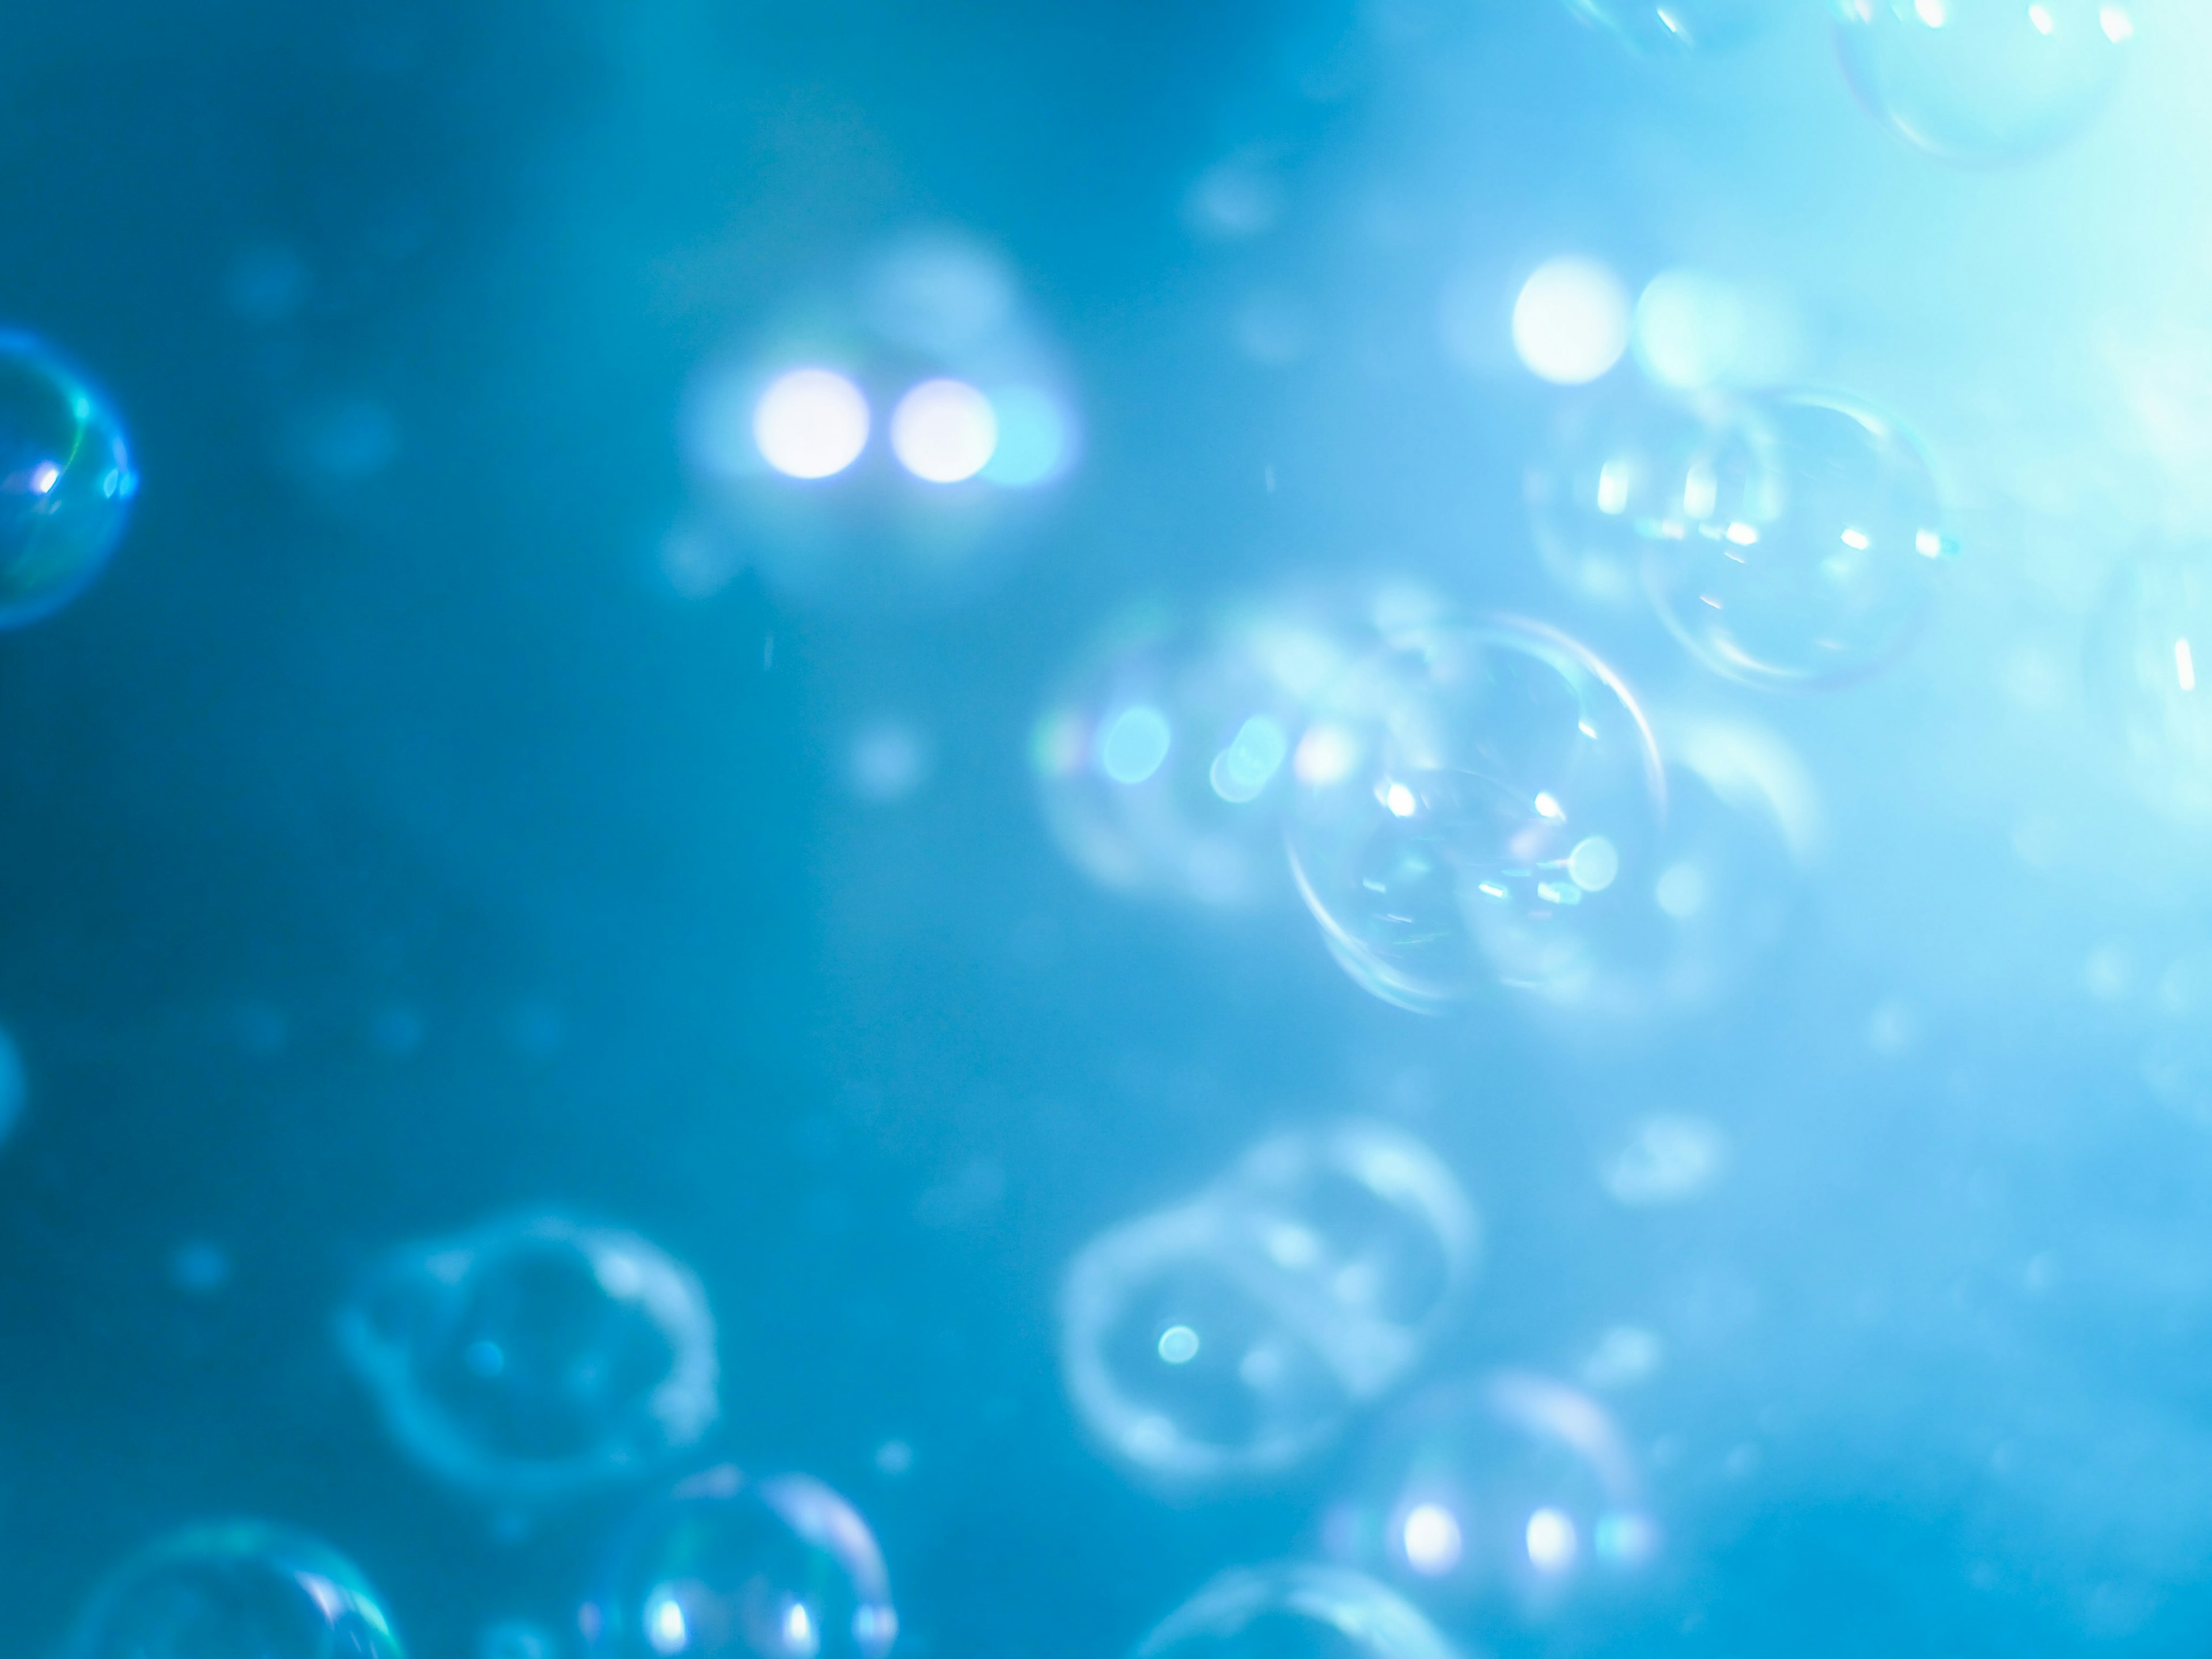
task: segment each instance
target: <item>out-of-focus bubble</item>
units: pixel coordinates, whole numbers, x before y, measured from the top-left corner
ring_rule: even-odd
[[[1188,227],[1197,235],[1222,240],[1243,240],[1261,235],[1275,225],[1284,207],[1285,188],[1273,157],[1263,150],[1245,149],[1231,155],[1206,168],[1192,184],[1183,200],[1183,217]]]
[[[1796,327],[1786,305],[1777,297],[1694,269],[1676,268],[1655,276],[1638,299],[1633,319],[1633,348],[1638,363],[1656,382],[1683,391],[1777,383],[1789,377],[1797,355]]]
[[[1581,385],[1597,379],[1617,364],[1630,342],[1631,313],[1627,293],[1613,270],[1595,260],[1570,256],[1553,258],[1539,266],[1527,279],[1514,305],[1510,328],[1516,349],[1523,364],[1540,379],[1563,385]]]
[[[0,1144],[3,1144],[13,1133],[24,1112],[28,1093],[27,1077],[19,1049],[9,1033],[0,1028]]]
[[[714,1328],[702,1288],[689,1271],[639,1236],[544,1216],[490,1223],[457,1237],[413,1244],[395,1252],[370,1277],[337,1321],[342,1352],[373,1393],[393,1439],[434,1474],[480,1496],[507,1501],[544,1500],[643,1474],[698,1443],[720,1413]]]
[[[1647,885],[1664,809],[1664,784],[1657,750],[1644,716],[1612,672],[1564,635],[1512,618],[1416,623],[1385,631],[1385,648],[1352,670],[1327,692],[1294,749],[1287,839],[1294,876],[1333,952],[1352,977],[1378,997],[1417,1012],[1436,1012],[1499,983],[1571,998],[1599,967],[1591,946],[1614,909]]]
[[[927,778],[933,761],[926,736],[905,722],[888,719],[870,724],[854,736],[848,756],[847,775],[852,792],[863,800],[882,805],[898,800],[913,793]]]
[[[761,456],[777,471],[797,479],[820,479],[842,472],[857,459],[865,447],[871,424],[866,398],[849,379],[830,369],[809,367],[789,370],[775,377],[762,392],[752,413],[751,433]]]
[[[1321,1528],[1328,1552],[1395,1585],[1455,1637],[1493,1641],[1570,1620],[1595,1620],[1637,1585],[1658,1553],[1659,1534],[1644,1503],[1636,1462],[1608,1414],[1593,1398],[1565,1385],[1527,1374],[1506,1373],[1431,1391],[1414,1400],[1389,1423],[1351,1495],[1325,1511]]]
[[[892,448],[902,465],[916,477],[935,483],[958,483],[985,470],[999,442],[997,420],[990,400],[975,387],[955,379],[936,379],[915,386],[901,398],[893,413],[890,431]]]
[[[88,586],[104,567],[125,527],[139,483],[120,423],[104,398],[45,343],[21,332],[0,331],[0,629],[33,623],[58,611]]]
[[[1352,1123],[1268,1139],[1194,1200],[1109,1230],[1088,1244],[1070,1266],[1060,1299],[1063,1375],[1079,1416],[1107,1450],[1145,1474],[1175,1485],[1199,1485],[1287,1468],[1328,1443],[1354,1409],[1379,1398],[1411,1370],[1451,1311],[1480,1255],[1477,1217],[1452,1176],[1420,1142],[1375,1124]]]
[[[1580,1369],[1582,1379],[1591,1389],[1610,1391],[1622,1389],[1644,1382],[1657,1371],[1663,1358],[1663,1346],[1656,1333],[1638,1326],[1613,1326],[1604,1332]]]
[[[1893,420],[1850,398],[1802,391],[1752,399],[1714,428],[1682,475],[1676,495],[1651,541],[1646,577],[1662,617],[1700,659],[1725,676],[1765,688],[1813,688],[1845,682],[1878,668],[1900,653],[1924,617],[1942,562],[1954,550],[1932,465],[1915,438]]]
[[[541,1626],[525,1620],[506,1620],[487,1626],[478,1637],[475,1659],[559,1659],[562,1646],[551,1632]]]
[[[994,388],[989,400],[995,426],[996,443],[979,475],[988,483],[1010,489],[1027,489],[1050,483],[1065,472],[1074,457],[1071,415],[1061,401],[1041,387],[1016,384]]]
[[[234,1267],[228,1252],[215,1243],[204,1239],[188,1241],[178,1246],[171,1256],[169,1265],[171,1282],[186,1295],[208,1297],[222,1291],[230,1282]]]
[[[1638,385],[1575,395],[1562,405],[1547,443],[1524,473],[1524,490],[1538,550],[1547,572],[1571,591],[1607,605],[1641,599],[1643,563],[1662,525],[1678,513],[1681,479],[1708,437],[1705,422],[1691,406]]]
[[[1698,1117],[1662,1115],[1641,1120],[1601,1166],[1599,1173],[1605,1189],[1618,1203],[1639,1207],[1681,1203],[1704,1196],[1726,1173],[1729,1150],[1726,1135],[1717,1124]]]
[[[1048,827],[1066,855],[1091,878],[1112,888],[1187,896],[1211,905],[1239,905],[1278,888],[1281,877],[1281,806],[1288,793],[1288,750],[1315,694],[1343,670],[1346,647],[1332,634],[1299,620],[1291,611],[1261,606],[1234,609],[1210,623],[1184,623],[1164,609],[1145,609],[1115,623],[1048,703],[1031,732],[1030,755]]]
[[[315,398],[301,408],[294,416],[289,438],[290,459],[308,482],[323,486],[354,486],[387,470],[399,455],[400,431],[390,408],[376,399],[359,394],[340,394]]]
[[[2146,799],[2184,822],[2212,819],[2212,546],[2143,552],[2122,562],[2089,633],[2087,678],[2100,721],[2113,738],[2121,761]]]
[[[1770,9],[1757,0],[1565,0],[1569,11],[1606,31],[1640,52],[1676,53],[1725,47],[1746,37]]]
[[[1458,1659],[1451,1646],[1419,1612],[1393,1590],[1356,1571],[1326,1564],[1285,1563],[1222,1573],[1152,1631],[1135,1650],[1134,1659]]]
[[[248,1521],[195,1526],[161,1540],[125,1563],[103,1582],[85,1606],[63,1650],[64,1659],[399,1659],[403,1650],[374,1594],[355,1566],[326,1546],[290,1528]]]
[[[671,1659],[676,1655],[748,1656],[751,1659],[884,1659],[898,1631],[887,1572],[877,1540],[859,1513],[831,1488],[804,1474],[753,1479],[725,1464],[693,1476],[635,1519],[617,1539],[598,1591],[580,1612],[579,1623],[591,1654],[611,1659]]]
[[[952,233],[932,232],[898,241],[883,252],[861,281],[861,305],[866,321],[887,343],[939,356],[958,356],[989,341],[1007,326],[1017,309],[1018,297],[1012,276],[1001,261],[982,248]]]
[[[2051,148],[2080,131],[2109,98],[2121,75],[2136,29],[2131,5],[2114,0],[1835,0],[1841,53],[1855,90],[1872,112],[1916,147],[1963,163],[1992,163],[2021,158]]]
[[[2160,975],[2151,1000],[2154,1023],[2145,1036],[2139,1060],[2140,1075],[2157,1101],[2182,1119],[2212,1129],[2212,951],[2199,950],[2170,963]]]

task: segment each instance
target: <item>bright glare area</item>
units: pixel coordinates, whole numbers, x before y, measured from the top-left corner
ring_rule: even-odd
[[[1541,379],[1561,385],[1580,385],[1596,380],[1617,364],[1630,343],[1631,313],[1627,293],[1612,270],[1592,259],[1569,256],[1547,261],[1528,277],[1515,303],[1511,324],[1514,345],[1523,364]]]
[[[1401,1540],[1407,1565],[1425,1577],[1439,1577],[1449,1572],[1461,1561],[1463,1547],[1462,1534],[1456,1519],[1449,1510],[1436,1503],[1425,1503],[1410,1509],[1401,1523]]]
[[[810,368],[789,371],[772,382],[760,398],[753,416],[753,434],[761,454],[775,471],[796,478],[812,479],[831,477],[852,465],[865,447],[871,423],[866,398],[848,379],[827,369]]]
[[[680,1601],[665,1591],[657,1594],[647,1602],[646,1622],[647,1639],[657,1654],[668,1655],[681,1653],[690,1644],[687,1624]]]
[[[1558,1509],[1547,1507],[1536,1510],[1529,1517],[1525,1530],[1525,1546],[1529,1562],[1541,1571],[1552,1573],[1563,1572],[1573,1565],[1580,1546],[1577,1532],[1572,1519]]]
[[[1287,751],[1287,737],[1279,724],[1265,714],[1255,714],[1243,721],[1232,742],[1214,758],[1208,777],[1216,793],[1224,801],[1241,805],[1258,797],[1280,767]]]
[[[900,463],[915,476],[930,483],[953,483],[975,477],[988,465],[999,444],[999,423],[990,402],[976,387],[957,380],[942,379],[923,382],[909,390],[896,406],[890,422],[890,445]]]
[[[1602,891],[1612,884],[1620,872],[1619,853],[1611,841],[1604,836],[1589,836],[1578,842],[1571,852],[1567,862],[1569,878],[1584,892],[1594,893]]]
[[[1187,1325],[1175,1324],[1163,1332],[1157,1345],[1160,1359],[1170,1365],[1182,1365],[1195,1357],[1200,1348],[1200,1340],[1195,1331]]]
[[[1123,709],[1104,730],[1097,748],[1099,769],[1114,782],[1129,786],[1140,783],[1152,776],[1164,760],[1171,744],[1172,731],[1167,717],[1158,708],[1140,704]]]

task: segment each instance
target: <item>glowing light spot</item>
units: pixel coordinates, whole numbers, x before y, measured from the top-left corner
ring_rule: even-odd
[[[1153,775],[1166,758],[1173,735],[1168,718],[1158,708],[1140,704],[1124,709],[1106,729],[1097,749],[1099,768],[1113,781],[1128,786],[1141,783]]]
[[[1940,532],[1923,528],[1917,532],[1915,538],[1915,550],[1923,556],[1931,558],[1942,557],[1948,550],[1948,543]]]
[[[1701,463],[1691,467],[1685,478],[1683,491],[1684,516],[1694,520],[1702,520],[1711,516],[1717,504],[1719,484],[1717,475],[1711,466]]]
[[[2180,690],[2188,691],[2195,690],[2196,680],[2191,648],[2186,638],[2176,640],[2173,649],[2177,678]]]
[[[1940,28],[1946,24],[1948,15],[1943,0],[1915,0],[1914,10],[1920,21],[1930,28]]]
[[[1393,782],[1388,785],[1383,793],[1383,804],[1394,816],[1402,818],[1412,817],[1418,809],[1418,801],[1413,791],[1402,783]]]
[[[1194,1330],[1187,1325],[1177,1324],[1170,1327],[1161,1334],[1157,1346],[1159,1357],[1165,1364],[1180,1366],[1189,1362],[1200,1351],[1200,1339]]]
[[[1724,533],[1727,540],[1738,546],[1755,545],[1760,538],[1755,526],[1741,521],[1734,521],[1729,524]]]
[[[33,492],[43,495],[50,492],[60,477],[60,467],[51,460],[45,460],[38,464],[32,472],[30,481]]]
[[[2108,4],[2100,8],[2100,27],[2112,44],[2122,44],[2133,39],[2135,32],[2130,15],[2124,7],[2117,4]]]
[[[1626,510],[1630,495],[1631,479],[1629,465],[1619,459],[1606,461],[1601,470],[1598,483],[1596,505],[1601,514],[1617,517]]]
[[[805,1602],[794,1600],[786,1609],[782,1623],[782,1634],[785,1650],[800,1659],[810,1659],[819,1649],[819,1640],[812,1616]]]
[[[1257,797],[1279,770],[1287,752],[1287,738],[1280,725],[1264,714],[1250,716],[1242,724],[1233,741],[1217,756],[1209,771],[1209,780],[1217,795],[1232,804],[1245,804]]]
[[[813,479],[833,476],[852,465],[865,447],[871,423],[866,398],[850,380],[825,368],[803,368],[787,373],[770,384],[755,407],[753,436],[762,456],[775,470],[794,478]]]
[[[2040,4],[2031,4],[2027,9],[2027,15],[2030,22],[2039,33],[2047,37],[2053,33],[2056,23],[2047,8]]]
[[[1536,811],[1540,816],[1556,822],[1563,822],[1566,815],[1555,799],[1547,792],[1540,792],[1534,799],[1534,805]]]
[[[647,1605],[645,1620],[647,1638],[656,1654],[672,1655],[683,1652],[689,1644],[688,1624],[682,1607],[675,1596],[664,1590],[655,1594]]]
[[[1662,912],[1678,921],[1686,921],[1703,908],[1709,893],[1705,875],[1695,866],[1685,863],[1671,866],[1662,873],[1655,888],[1655,900]]]
[[[1464,1547],[1461,1528],[1450,1510],[1436,1503],[1423,1503],[1408,1510],[1401,1527],[1401,1541],[1407,1564],[1417,1572],[1427,1577],[1439,1577],[1450,1571],[1461,1560]]]
[[[908,392],[893,411],[890,428],[892,450],[908,471],[928,483],[950,483],[969,479],[986,467],[998,446],[999,423],[990,401],[976,388],[963,381],[944,379],[923,382]]]
[[[1609,840],[1601,836],[1587,837],[1577,844],[1571,853],[1567,863],[1569,877],[1582,891],[1594,893],[1607,890],[1618,876],[1620,860],[1616,848]]]
[[[1341,781],[1350,771],[1359,756],[1359,745],[1352,734],[1340,726],[1324,724],[1310,728],[1301,739],[1292,760],[1293,774],[1301,784],[1323,787]]]
[[[1863,532],[1855,528],[1847,528],[1842,532],[1840,539],[1845,545],[1859,551],[1868,550],[1871,544],[1870,539]]]
[[[1580,1547],[1577,1532],[1572,1519],[1558,1509],[1547,1507],[1534,1510],[1527,1522],[1524,1536],[1526,1551],[1531,1564],[1543,1572],[1553,1573],[1563,1572],[1573,1565]]]
[[[1627,294],[1617,276],[1605,265],[1586,258],[1566,257],[1547,261],[1530,276],[1516,301],[1511,326],[1515,347],[1523,363],[1539,377],[1556,384],[1579,385],[1595,380],[1613,368],[1627,348],[1632,319]]]

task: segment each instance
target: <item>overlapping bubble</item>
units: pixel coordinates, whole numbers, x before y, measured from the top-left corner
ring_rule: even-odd
[[[1763,687],[1808,689],[1835,684],[1870,673],[1901,652],[1924,617],[1942,561],[1954,550],[1933,466],[1917,439],[1895,421],[1856,399],[1820,392],[1791,392],[1749,399],[1713,426],[1689,460],[1667,512],[1653,525],[1645,569],[1654,601],[1670,628],[1704,663],[1728,677]]]
[[[1457,1659],[1452,1646],[1419,1612],[1393,1590],[1358,1571],[1326,1563],[1287,1562],[1224,1571],[1153,1629],[1136,1648],[1133,1659]]]
[[[1505,1372],[1439,1389],[1416,1398],[1388,1424],[1354,1489],[1324,1514],[1322,1534],[1328,1553],[1395,1585],[1455,1635],[1491,1641],[1562,1620],[1602,1617],[1607,1599],[1634,1589],[1657,1558],[1661,1534],[1645,1501],[1637,1464],[1615,1424],[1595,1400],[1565,1384],[1522,1372]]]
[[[156,1542],[121,1565],[97,1588],[82,1611],[62,1651],[64,1659],[401,1659],[402,1649],[374,1595],[356,1566],[319,1540],[288,1528],[241,1520],[193,1526]]]
[[[2115,0],[1835,0],[1839,45],[1852,85],[1871,111],[1913,145],[1943,158],[1971,163],[2000,162],[2030,155],[2061,143],[2082,127],[2109,98],[2120,78],[2136,29],[2131,5]]]
[[[1340,964],[1374,995],[1418,1012],[1438,1012],[1499,983],[1546,992],[1570,990],[1594,972],[1595,940],[1612,911],[1647,881],[1665,809],[1663,769],[1644,716],[1616,677],[1585,649],[1553,629],[1514,618],[1419,621],[1386,631],[1384,646],[1325,693],[1292,755],[1293,790],[1286,839],[1297,884]]]
[[[1106,1450],[1140,1473],[1172,1484],[1201,1484],[1289,1468],[1331,1440],[1353,1410],[1385,1395],[1413,1368],[1454,1309],[1480,1258],[1477,1216],[1451,1173],[1417,1139],[1376,1124],[1352,1122],[1269,1139],[1194,1199],[1109,1229],[1081,1250],[1067,1270],[1060,1302],[1063,1377],[1084,1425]]]
[[[86,380],[41,341],[21,332],[0,331],[0,629],[33,623],[65,605],[99,575],[122,533],[139,484],[122,428],[112,407]]]
[[[720,1414],[715,1328],[702,1288],[689,1270],[636,1234],[554,1215],[495,1221],[459,1236],[408,1245],[383,1261],[338,1316],[340,1350],[374,1395],[393,1440],[434,1474],[477,1496],[503,1502],[541,1501],[641,1474],[698,1443]]]
[[[1641,598],[1643,566],[1651,542],[1670,518],[1679,516],[1681,481],[1707,439],[1706,423],[1688,406],[1637,385],[1577,397],[1563,404],[1545,447],[1527,468],[1523,483],[1532,531],[1546,570],[1566,589],[1583,598],[1607,603],[1623,603]]]
[[[580,1611],[579,1625],[591,1654],[611,1659],[666,1659],[683,1654],[743,1659],[884,1659],[897,1634],[897,1620],[883,1556],[866,1523],[848,1502],[821,1481],[800,1474],[752,1478],[725,1464],[691,1477],[636,1518],[617,1539],[596,1592]]]

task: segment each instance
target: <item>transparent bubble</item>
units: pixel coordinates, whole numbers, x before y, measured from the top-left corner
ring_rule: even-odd
[[[548,1498],[643,1473],[698,1442],[719,1415],[714,1328],[701,1286],[688,1270],[636,1234],[552,1216],[495,1221],[459,1237],[413,1244],[393,1253],[373,1274],[337,1322],[342,1352],[374,1396],[392,1437],[434,1474],[479,1495],[510,1502]]]
[[[1967,163],[1992,163],[2027,156],[2058,144],[2081,129],[2110,97],[2124,66],[2135,29],[2131,6],[2110,0],[1835,0],[1840,49],[1851,83],[1867,107],[1908,141],[1930,154]]]
[[[1048,825],[1067,857],[1106,887],[1236,906],[1281,887],[1281,806],[1287,795],[1289,747],[1316,691],[1342,670],[1346,648],[1332,635],[1279,611],[1248,606],[1211,623],[1187,623],[1161,607],[1131,614],[1114,626],[1049,701],[1033,727],[1030,753]]]
[[[1224,1572],[1150,1632],[1135,1651],[1134,1659],[1456,1659],[1453,1649],[1421,1613],[1396,1593],[1359,1572],[1326,1564],[1286,1563]]]
[[[1638,52],[1661,53],[1683,52],[1725,47],[1744,39],[1771,9],[1761,0],[1565,0],[1569,10],[1586,21],[1603,28]]]
[[[862,1517],[831,1488],[803,1474],[756,1480],[726,1464],[695,1475],[641,1515],[617,1538],[598,1593],[579,1615],[590,1654],[619,1659],[665,1659],[676,1655],[752,1656],[756,1659],[883,1659],[898,1630],[886,1570],[877,1542]]]
[[[1327,1551],[1398,1588],[1455,1636],[1493,1641],[1570,1617],[1598,1616],[1638,1585],[1658,1553],[1659,1533],[1644,1502],[1635,1459],[1607,1413],[1594,1399],[1568,1386],[1526,1373],[1509,1372],[1435,1389],[1414,1400],[1385,1427],[1351,1494],[1326,1510],[1321,1528]]]
[[[1691,408],[1638,386],[1574,396],[1563,404],[1544,449],[1523,475],[1532,531],[1547,573],[1571,592],[1608,605],[1640,601],[1642,568],[1650,542],[1670,517],[1679,514],[1680,481],[1707,440],[1706,424]]]
[[[1203,1482],[1291,1467],[1330,1440],[1353,1409],[1388,1393],[1419,1360],[1474,1270],[1480,1243],[1475,1214],[1450,1173],[1417,1140],[1377,1125],[1350,1123],[1267,1139],[1193,1200],[1114,1228],[1091,1242],[1071,1264],[1061,1293],[1062,1369],[1079,1415],[1109,1450],[1147,1474],[1175,1482]]]
[[[1838,684],[1870,672],[1899,654],[1923,618],[1942,562],[1953,550],[1931,464],[1914,438],[1893,421],[1849,398],[1802,391],[1750,400],[1716,427],[1690,462],[1651,542],[1646,578],[1662,618],[1699,659],[1721,673],[1753,685],[1808,688]]]
[[[1333,685],[1296,746],[1287,837],[1294,875],[1339,963],[1374,995],[1417,1012],[1437,1012],[1498,983],[1541,991],[1576,984],[1592,969],[1591,945],[1612,910],[1647,884],[1665,795],[1658,753],[1643,715],[1610,671],[1564,635],[1512,618],[1416,623],[1385,632],[1386,647]]]
[[[0,331],[0,628],[25,625],[58,611],[89,585],[106,563],[125,526],[138,483],[119,422],[100,395],[40,341],[22,333]]]
[[[2212,685],[2203,683],[2212,672],[2212,546],[2148,551],[2123,561],[2089,632],[2087,678],[2101,726],[2112,735],[2120,759],[2147,799],[2179,819],[2193,822],[2212,819]]]
[[[122,1565],[96,1589],[81,1613],[63,1651],[63,1659],[398,1659],[403,1650],[368,1585],[352,1565],[319,1540],[288,1528],[250,1521],[195,1525],[157,1542]]]

